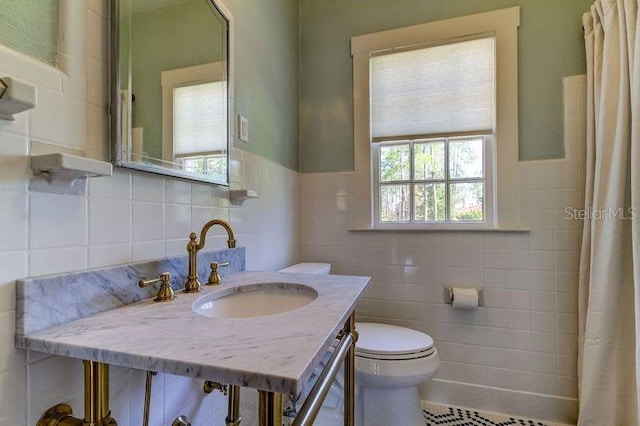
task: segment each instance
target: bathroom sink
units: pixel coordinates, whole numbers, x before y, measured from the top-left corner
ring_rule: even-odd
[[[301,284],[274,282],[268,283],[251,284],[228,288],[202,296],[193,303],[192,308],[197,314],[214,318],[251,318],[277,314],[291,311],[307,305],[315,300],[318,295],[315,289]]]

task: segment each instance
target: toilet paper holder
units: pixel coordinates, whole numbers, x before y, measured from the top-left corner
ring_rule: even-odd
[[[453,286],[445,286],[444,289],[444,303],[447,304],[451,305],[453,302]],[[479,308],[484,306],[484,293],[482,288],[476,288],[478,292],[478,304]],[[472,287],[464,287],[467,288],[474,288]],[[463,287],[461,286],[455,286],[458,287]]]

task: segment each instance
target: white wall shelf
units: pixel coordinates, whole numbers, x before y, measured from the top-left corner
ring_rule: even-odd
[[[82,195],[86,194],[86,183],[88,178],[111,176],[113,168],[111,164],[107,162],[81,157],[63,153],[40,155],[31,157],[31,167],[34,173],[34,177],[31,180],[29,188],[31,191],[59,193],[63,194]]]
[[[35,108],[36,104],[36,88],[32,85],[21,82],[9,77],[0,77],[0,119],[4,120],[13,121],[13,115],[22,112]]]
[[[231,204],[238,206],[242,205],[246,200],[250,199],[254,199],[260,197],[256,191],[245,189],[231,189],[229,195],[229,197]]]

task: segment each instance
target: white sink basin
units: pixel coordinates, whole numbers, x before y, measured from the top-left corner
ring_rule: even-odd
[[[201,297],[193,303],[192,308],[196,313],[207,317],[218,318],[251,318],[288,312],[302,307],[314,301],[318,295],[315,289],[300,284],[273,282],[274,283],[264,283],[244,285],[221,290]]]

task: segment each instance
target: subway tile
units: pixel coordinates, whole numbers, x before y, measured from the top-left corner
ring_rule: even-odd
[[[92,10],[89,10],[87,26],[88,31],[87,40],[87,52],[88,56],[106,63],[107,59],[107,55],[106,18],[97,13]]]
[[[530,253],[530,269],[534,270],[553,271],[555,266],[554,259],[554,252],[550,250],[532,250]]]
[[[555,287],[556,291],[563,292],[573,292],[577,293],[579,280],[578,272],[556,271],[555,276]]]
[[[508,302],[509,308],[514,310],[529,311],[531,308],[531,296],[529,291],[511,290],[508,294]]]
[[[493,308],[491,309],[487,309],[485,314],[486,320],[486,326],[494,328],[508,328],[510,323],[510,311],[506,309],[497,309]]]
[[[103,267],[119,265],[129,263],[132,261],[131,250],[131,246],[128,242],[127,244],[118,244],[96,245],[89,246],[89,268],[103,268]]]
[[[531,189],[528,194],[529,198],[529,202],[532,208],[539,209],[549,209],[553,208],[554,204],[553,202],[554,198],[554,191],[551,189]]]
[[[556,316],[555,312],[531,312],[532,320],[532,330],[539,332],[554,333],[556,332]]]
[[[530,286],[531,290],[538,291],[553,291],[555,287],[554,273],[549,270],[534,270],[530,272]]]
[[[557,364],[557,356],[551,353],[537,352],[533,352],[531,358],[531,371],[539,373],[552,374],[556,374],[558,369]]]
[[[74,398],[82,396],[83,390],[83,363],[79,360],[65,357],[53,356],[28,365],[29,389],[29,399],[30,403],[28,416],[32,419],[38,419],[42,413],[52,406],[63,401],[71,402]],[[64,386],[59,385],[64,382]]]
[[[550,291],[533,291],[530,293],[531,301],[531,310],[541,312],[555,312],[555,296],[554,292]]]
[[[534,373],[534,392],[544,394],[551,395],[555,395],[557,392],[557,376],[554,374],[544,374]]]
[[[132,262],[138,262],[146,260],[150,260],[159,259],[165,257],[165,240],[159,240],[155,241],[134,242],[132,245]],[[187,254],[185,249],[183,254]]]
[[[501,368],[487,367],[486,372],[486,377],[484,383],[487,386],[499,388],[508,388],[510,380],[510,370],[506,368]]]
[[[165,179],[155,175],[148,174],[144,174],[136,172],[132,174],[132,196],[134,201],[158,202],[159,203],[164,202],[165,194]]]
[[[69,248],[59,248],[40,250],[33,250],[29,252],[29,276],[37,276],[76,271],[82,270],[88,268],[88,255],[86,247],[73,247]]]
[[[0,210],[0,244],[0,250],[19,250],[27,248],[27,225],[28,221],[27,208],[27,197],[25,194],[13,193],[0,194],[0,203],[3,207]]]
[[[103,161],[109,161],[110,157],[109,144],[109,122],[106,108],[102,106],[98,106],[93,104],[87,104],[87,142],[84,150],[86,157]]]
[[[553,250],[553,231],[536,230],[532,230],[529,234],[531,238],[529,246],[532,250]]]
[[[167,204],[165,207],[165,239],[180,239],[184,238],[188,241],[189,234],[193,231],[197,231],[196,229],[192,229],[191,218],[191,206],[180,204]]]
[[[556,293],[556,312],[563,313],[578,314],[578,302],[577,293]]]
[[[508,344],[510,349],[515,349],[520,350],[527,351],[531,350],[531,332],[523,330],[508,330]]]
[[[564,376],[573,377],[577,377],[578,366],[577,365],[577,357],[568,355],[557,355],[558,370],[558,374]]]
[[[532,352],[515,350],[509,350],[509,363],[508,365],[511,370],[526,371],[533,371],[533,359]]]
[[[541,352],[555,354],[557,350],[556,337],[555,332],[547,333],[535,331],[531,333],[532,339],[532,350],[536,352]]]
[[[506,248],[510,250],[528,250],[530,247],[530,233],[516,233],[514,234],[510,234],[508,238],[506,238]]]
[[[491,328],[487,327],[484,331],[485,337],[481,344],[486,346],[498,348],[509,348],[509,337],[507,329],[499,328]]]
[[[513,330],[531,330],[532,320],[530,311],[518,310],[509,310],[509,328]]]
[[[185,181],[174,179],[168,178],[166,179],[165,190],[166,202],[173,204],[191,204],[191,184]]]
[[[191,201],[192,205],[207,207],[213,207],[213,191],[210,185],[195,184],[195,183],[191,185]]]
[[[533,390],[534,373],[522,371],[513,370],[509,370],[509,388],[514,390],[518,390],[528,392],[534,391]]]
[[[558,376],[557,381],[558,391],[558,395],[569,398],[577,398],[578,394],[578,383],[576,377]]]
[[[543,230],[554,230],[554,214],[555,210],[549,209],[550,210],[540,209],[530,209],[528,215],[528,225],[532,231]]]
[[[564,271],[575,272],[579,270],[580,260],[580,251],[555,251],[555,258],[556,270],[560,271]]]
[[[0,131],[0,191],[26,192],[28,180],[31,175],[30,162],[28,155],[29,143],[26,136],[9,133]]]
[[[87,202],[85,197],[44,193],[31,193],[29,197],[30,205],[29,211],[30,237],[30,248],[35,249],[70,246],[78,246],[87,244]]]
[[[491,308],[507,308],[509,301],[509,291],[503,289],[485,288],[483,298],[484,296],[484,302],[487,312],[493,311],[495,309],[488,309]]]
[[[89,200],[89,240],[90,244],[99,244],[131,242],[131,201],[96,198]]]
[[[561,334],[557,334],[556,338],[558,354],[562,355],[577,356],[578,352],[577,336],[573,335]]]
[[[529,189],[554,189],[555,173],[554,169],[544,168],[537,168],[528,171],[529,185]]]
[[[505,269],[485,269],[483,272],[484,279],[484,283],[486,287],[494,288],[507,287],[507,275]]]
[[[526,270],[509,270],[506,272],[507,278],[507,282],[506,287],[511,289],[524,290],[528,290],[530,287],[530,271]]]
[[[90,197],[95,197],[125,200],[131,200],[131,173],[127,170],[115,167],[113,171],[113,175],[109,177],[105,177],[90,179],[88,181],[89,190],[88,191]]]
[[[500,249],[485,249],[484,254],[485,256],[484,265],[486,268],[499,269],[503,269],[507,268],[506,250]]]
[[[108,85],[107,72],[108,68],[104,62],[92,57],[86,57],[87,77],[87,99],[88,101],[101,107],[107,107]]]
[[[30,111],[30,138],[45,141],[72,148],[83,149],[86,141],[86,121],[87,111],[85,103],[77,99],[43,87],[38,87],[38,107]]]
[[[529,250],[509,250],[507,253],[506,267],[510,270],[525,270],[529,268]]]
[[[26,367],[19,367],[0,373],[0,387],[3,391],[3,396],[0,400],[0,424],[5,425],[18,425],[35,424],[34,422],[28,423],[27,416],[27,404],[31,396],[27,394],[27,378]]]
[[[133,202],[133,215],[132,219],[133,227],[133,241],[137,242],[142,241],[160,240],[164,239],[165,223],[164,212],[164,205],[159,203]]]
[[[18,251],[16,252],[0,252],[0,265],[3,265],[0,269],[0,312],[12,311],[15,310],[15,280],[21,278],[28,276],[27,267],[27,251]]]
[[[15,323],[16,315],[15,311],[8,311],[4,312],[0,312],[0,342],[2,342],[0,345],[0,374],[3,372],[21,367],[26,364],[26,352],[27,351],[15,348],[13,343],[15,331]]]

